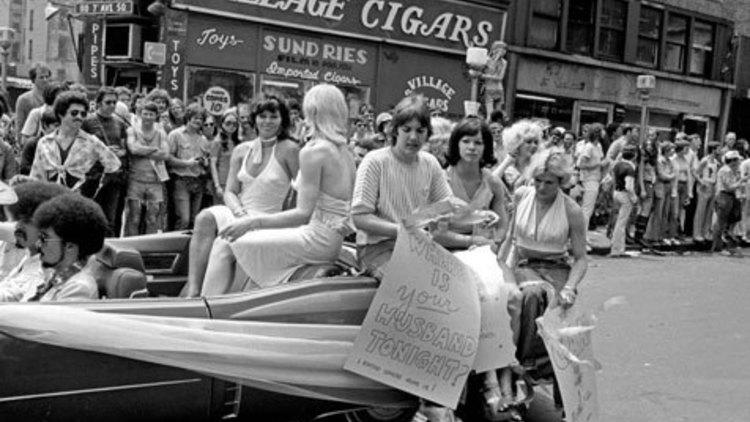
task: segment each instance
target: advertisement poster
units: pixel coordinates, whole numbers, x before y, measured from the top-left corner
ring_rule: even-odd
[[[476,277],[468,267],[432,240],[422,230],[408,230],[401,226],[393,255],[344,368],[355,373],[448,407],[456,408],[468,374],[472,368],[477,350],[480,322],[480,311]]]
[[[477,275],[479,299],[481,312],[481,322],[477,354],[473,369],[479,372],[505,367],[516,362],[515,355],[516,351],[511,326],[511,317],[507,310],[509,293],[515,286],[505,282],[503,274],[496,262],[496,256],[492,251],[489,245],[455,253],[453,254]]]
[[[600,367],[594,357],[592,344],[593,318],[581,312],[578,307],[575,306],[564,312],[561,307],[549,308],[542,317],[537,319],[537,324],[550,358],[560,388],[567,421],[572,422],[599,422],[599,414],[596,383],[596,372]]]

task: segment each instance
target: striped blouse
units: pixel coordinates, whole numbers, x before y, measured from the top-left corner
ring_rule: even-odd
[[[428,205],[452,197],[451,191],[444,174],[436,158],[427,152],[420,152],[417,161],[413,163],[406,163],[399,161],[389,147],[373,151],[366,155],[358,168],[352,201],[352,214],[373,214],[388,221],[396,223],[409,216],[421,206]],[[373,244],[387,239],[387,237],[365,233],[366,244]]]

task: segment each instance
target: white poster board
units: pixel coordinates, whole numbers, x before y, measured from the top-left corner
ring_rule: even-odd
[[[418,229],[410,230],[400,227],[394,252],[349,356],[343,368],[447,407],[456,408],[467,377],[473,366],[477,350],[480,322],[480,311],[476,277],[464,264]]]
[[[481,322],[477,355],[474,364],[473,369],[479,372],[505,367],[516,362],[515,354],[516,352],[511,325],[511,317],[507,310],[509,293],[515,286],[507,283],[496,260],[496,256],[489,245],[455,253],[453,254],[470,268],[477,275],[481,317]]]
[[[559,307],[551,308],[541,317],[536,320],[550,358],[560,389],[567,422],[599,422],[599,415],[596,382],[596,372],[600,367],[594,357],[592,343],[593,318],[589,315],[582,313],[576,305],[566,311]]]

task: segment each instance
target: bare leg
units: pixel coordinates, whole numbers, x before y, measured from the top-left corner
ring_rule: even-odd
[[[204,210],[197,215],[189,250],[189,261],[188,278],[184,296],[189,297],[196,297],[200,294],[212,246],[217,235],[217,226],[216,221],[212,213]]]
[[[216,238],[211,249],[207,268],[205,272],[205,282],[201,291],[201,296],[211,296],[224,294],[228,292],[233,283],[234,279],[235,258],[229,242],[222,238]]]

